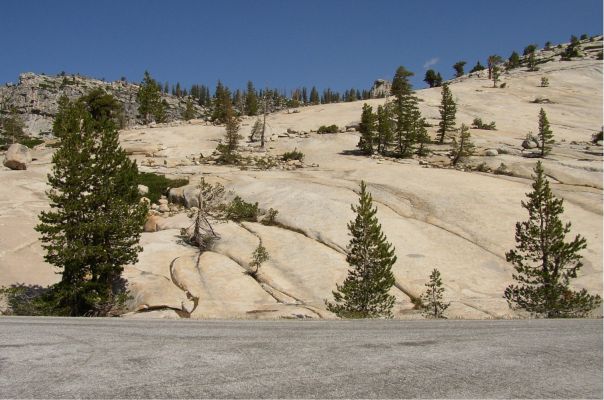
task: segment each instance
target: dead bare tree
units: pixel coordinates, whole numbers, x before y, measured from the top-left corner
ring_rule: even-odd
[[[205,182],[204,178],[201,178],[197,198],[199,207],[193,214],[195,221],[185,232],[188,237],[190,243],[198,247],[203,251],[209,249],[214,241],[220,238],[214,229],[210,220],[219,220],[224,219],[224,201],[225,191],[223,186],[219,183],[213,185]]]

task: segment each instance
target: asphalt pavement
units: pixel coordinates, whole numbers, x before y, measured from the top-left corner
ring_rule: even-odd
[[[434,321],[251,321],[135,320],[121,319],[0,317],[0,398],[566,398],[602,398],[602,320]]]

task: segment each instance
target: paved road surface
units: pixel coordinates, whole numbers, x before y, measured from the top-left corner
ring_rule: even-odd
[[[74,398],[190,397],[239,398],[312,397],[333,398],[352,397],[375,398],[441,397],[452,398],[602,398],[602,320],[464,321],[139,321],[118,319],[0,318],[0,398]]]

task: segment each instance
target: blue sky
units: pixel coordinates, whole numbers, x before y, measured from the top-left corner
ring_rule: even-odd
[[[368,89],[375,78],[391,78],[397,66],[402,65],[415,72],[414,84],[418,88],[424,87],[423,76],[428,66],[442,73],[446,79],[453,75],[452,63],[466,59],[470,67],[479,59],[483,62],[490,53],[507,57],[514,50],[521,51],[529,43],[567,42],[571,34],[602,34],[602,0],[509,0],[503,1],[421,0],[296,0],[216,1],[154,0],[58,1],[1,0],[0,5],[0,37],[3,43],[0,53],[0,82],[16,82],[20,72],[30,71],[52,75],[62,71],[115,80],[123,76],[138,82],[147,68],[158,81],[180,82],[187,87],[194,83],[206,84],[213,88],[218,78],[232,88],[243,87],[247,80],[253,80],[257,87],[268,86],[288,90],[300,86],[345,90],[351,87]]]

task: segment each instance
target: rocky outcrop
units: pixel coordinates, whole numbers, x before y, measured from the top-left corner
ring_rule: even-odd
[[[389,96],[391,92],[391,82],[387,80],[381,79],[376,79],[371,89],[371,98],[381,98]]]
[[[27,165],[32,161],[31,153],[28,147],[17,143],[11,145],[5,155],[5,159],[3,165],[13,170],[23,170],[27,169]]]
[[[58,99],[64,95],[73,100],[78,98],[97,88],[101,88],[114,96],[124,106],[124,126],[132,126],[138,123],[138,104],[135,98],[140,85],[122,80],[111,82],[75,75],[64,75],[50,76],[31,73],[24,73],[19,76],[18,84],[8,83],[0,88],[0,104],[4,108],[15,107],[25,125],[25,132],[31,135],[37,135],[51,132],[53,119],[58,111]],[[168,121],[179,120],[186,106],[186,99],[173,96],[166,94],[162,94],[162,99],[168,103],[167,116]],[[197,114],[202,115],[203,109],[195,104]]]

